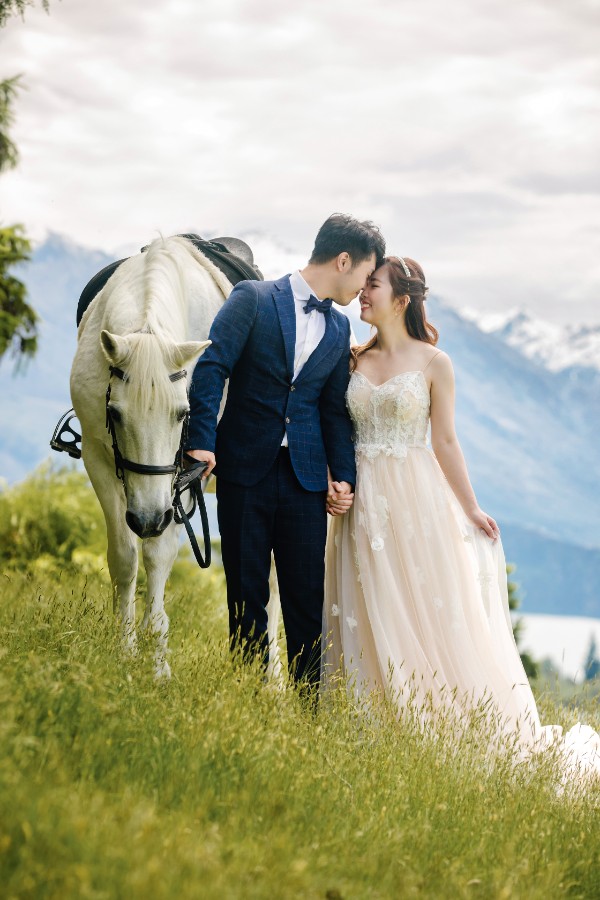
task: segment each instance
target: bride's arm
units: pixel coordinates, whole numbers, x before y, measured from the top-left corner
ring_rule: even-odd
[[[485,532],[492,540],[498,536],[499,530],[496,521],[480,509],[472,486],[470,482],[464,457],[456,434],[454,421],[455,385],[453,368],[449,357],[444,353],[440,353],[431,364],[431,435],[432,447],[439,464],[452,490],[470,521]]]

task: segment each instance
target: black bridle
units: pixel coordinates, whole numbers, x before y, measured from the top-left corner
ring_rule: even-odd
[[[126,491],[124,476],[125,470],[134,472],[138,474],[150,475],[177,474],[183,469],[183,445],[186,437],[189,412],[184,419],[180,444],[173,464],[164,466],[147,465],[135,462],[123,457],[118,446],[114,421],[110,407],[111,385],[109,381],[106,393],[106,426],[112,440],[112,447],[114,455],[116,476],[121,480]],[[110,366],[110,375],[118,378],[125,383],[129,380],[128,375],[118,367]],[[169,379],[172,383],[187,377],[186,369],[169,375]]]
[[[174,519],[177,524],[184,524],[197,562],[203,568],[207,568],[211,561],[211,549],[208,519],[202,486],[200,478],[206,468],[206,463],[195,460],[184,451],[189,421],[189,410],[183,420],[180,443],[173,464],[161,466],[144,464],[130,460],[123,456],[118,445],[114,419],[110,408],[111,384],[109,379],[106,394],[106,426],[112,441],[112,447],[115,463],[115,474],[121,481],[126,495],[125,470],[144,475],[173,475],[173,497]],[[204,551],[202,555],[189,520],[195,513],[198,506],[202,522]],[[118,378],[125,383],[129,380],[127,374],[119,368],[110,365],[110,375]],[[192,508],[187,514],[183,506],[182,495],[190,490]],[[169,380],[175,382],[187,377],[187,370],[181,370],[168,376]]]

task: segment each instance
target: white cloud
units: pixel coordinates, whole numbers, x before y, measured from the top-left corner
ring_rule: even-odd
[[[402,3],[380,0],[352,8],[343,0],[295,4],[272,0],[220,0],[157,0],[152,6],[139,0],[64,0],[51,6],[50,16],[31,10],[24,24],[14,19],[1,34],[1,75],[22,70],[29,90],[20,97],[15,135],[22,153],[21,167],[0,180],[3,220],[23,220],[37,236],[51,228],[103,249],[143,243],[158,231],[268,232],[305,255],[320,222],[333,210],[348,211],[381,223],[391,249],[421,259],[435,292],[487,310],[520,303],[549,318],[599,322],[600,271],[596,262],[600,218],[597,161],[600,144],[599,14],[595,1],[524,0],[511,6],[500,0],[423,0]]]

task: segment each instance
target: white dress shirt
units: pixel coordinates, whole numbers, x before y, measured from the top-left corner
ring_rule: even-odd
[[[296,320],[296,332],[293,379],[295,381],[303,367],[324,336],[326,327],[326,316],[314,308],[309,314],[305,313],[304,308],[310,297],[314,293],[298,270],[290,276],[290,284],[294,297]],[[281,446],[288,446],[287,434],[285,434]]]

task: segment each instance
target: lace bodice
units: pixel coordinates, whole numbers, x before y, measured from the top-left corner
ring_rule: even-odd
[[[356,371],[352,373],[346,396],[348,408],[354,424],[355,450],[359,459],[362,453],[372,460],[381,453],[399,458],[405,457],[409,447],[425,446],[430,412],[430,397],[426,379],[422,371],[416,370],[398,374],[380,385],[374,385],[361,373]]]

